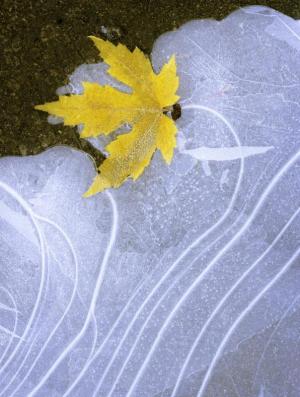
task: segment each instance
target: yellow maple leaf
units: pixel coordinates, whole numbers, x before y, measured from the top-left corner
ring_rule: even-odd
[[[149,59],[136,47],[132,53],[126,46],[121,44],[115,45],[107,41],[91,36],[103,59],[109,66],[108,73],[118,80],[131,88],[131,93],[122,92],[110,86],[101,86],[97,83],[83,82],[84,92],[80,95],[60,96],[58,101],[35,106],[35,108],[63,118],[65,125],[74,126],[80,124],[84,125],[80,137],[86,138],[111,133],[126,123],[131,125],[131,131],[120,135],[106,147],[109,156],[99,167],[100,172],[95,178],[91,186],[85,194],[86,197],[111,187],[119,187],[129,176],[135,180],[140,176],[148,165],[155,150],[159,149],[165,161],[169,164],[172,160],[174,148],[176,147],[176,126],[173,120],[163,113],[180,99],[176,94],[180,80],[176,74],[176,63],[174,54],[170,59],[168,63],[163,66],[159,74],[154,73]]]

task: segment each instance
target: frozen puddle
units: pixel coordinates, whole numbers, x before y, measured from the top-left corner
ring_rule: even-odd
[[[58,147],[34,157],[0,159],[0,210],[0,397],[51,396],[150,397],[299,397],[300,393],[300,208],[300,24],[285,16],[263,7],[252,7],[235,12],[222,21],[196,20],[158,39],[153,50],[153,63],[159,68],[171,54],[176,53],[181,81],[180,93],[183,115],[179,121],[179,148],[170,167],[165,166],[157,153],[142,178],[135,183],[129,181],[119,190],[107,192],[90,199],[80,198],[94,176],[93,164],[86,155],[68,148]],[[95,80],[95,67],[82,65],[73,75],[69,89],[79,90],[79,80]],[[99,80],[108,80],[104,68]]]

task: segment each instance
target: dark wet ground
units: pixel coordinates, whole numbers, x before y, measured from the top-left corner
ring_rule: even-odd
[[[300,0],[243,1],[209,0],[40,0],[2,0],[0,7],[0,29],[1,63],[0,70],[1,86],[0,127],[0,156],[9,155],[24,155],[38,153],[50,146],[64,144],[84,150],[89,153],[99,162],[102,157],[86,141],[79,138],[75,128],[49,125],[46,120],[46,115],[33,110],[33,105],[56,99],[55,89],[67,82],[67,76],[80,64],[98,61],[97,52],[87,37],[92,34],[102,36],[114,41],[120,41],[131,48],[137,46],[149,54],[153,43],[162,32],[174,29],[190,19],[211,17],[221,19],[236,8],[251,4],[261,4],[269,6],[300,20]],[[102,31],[107,31],[105,36]]]

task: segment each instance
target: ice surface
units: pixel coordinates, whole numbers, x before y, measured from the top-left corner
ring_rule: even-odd
[[[60,146],[33,157],[0,159],[0,212],[0,396],[183,397],[300,397],[300,294],[299,290],[300,274],[300,193],[300,24],[287,17],[264,7],[251,7],[235,12],[222,21],[196,20],[158,38],[153,51],[153,62],[158,69],[172,53],[176,53],[181,81],[180,93],[183,116],[178,120],[180,144],[171,167],[166,167],[158,152],[143,176],[135,183],[128,181],[122,188],[85,199],[80,198],[91,182],[95,171],[87,155]],[[80,67],[71,78],[71,85],[63,90],[80,90],[80,80],[96,80],[94,66]],[[100,79],[102,83],[108,80],[104,67]]]

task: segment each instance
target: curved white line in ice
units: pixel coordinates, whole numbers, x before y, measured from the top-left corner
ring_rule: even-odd
[[[241,228],[235,235],[215,257],[208,265],[206,269],[197,277],[191,285],[181,297],[165,321],[149,351],[133,382],[129,390],[126,395],[126,397],[130,397],[134,391],[150,360],[153,354],[169,324],[175,315],[177,311],[187,298],[189,296],[202,280],[206,274],[211,268],[227,251],[232,246],[236,243],[240,237],[249,227],[256,216],[265,200],[271,192],[279,180],[300,157],[300,151],[298,151],[277,173],[264,191],[252,212],[247,220]]]
[[[19,349],[22,343],[22,339],[26,339],[30,331],[32,331],[31,327],[38,310],[42,295],[44,285],[45,281],[45,264],[46,258],[44,242],[41,230],[34,216],[34,213],[30,207],[24,199],[20,195],[20,194],[4,182],[0,180],[0,187],[15,199],[28,214],[36,231],[38,237],[40,249],[41,257],[41,271],[40,284],[38,292],[36,301],[25,329],[23,333],[22,338],[15,347],[12,353],[9,358],[0,369],[0,374],[5,370],[15,356]]]
[[[20,339],[24,340],[24,339],[15,333],[11,330],[1,325],[0,326],[0,331],[2,331],[2,332],[7,334],[8,335],[13,338]]]
[[[0,303],[0,310],[2,310],[10,312],[19,313],[15,307],[11,307],[2,303]],[[0,289],[5,289],[2,287],[0,287]]]
[[[94,314],[95,308],[102,284],[106,270],[109,258],[116,239],[118,224],[118,214],[117,205],[112,195],[108,190],[105,193],[109,199],[112,209],[112,224],[110,238],[101,264],[100,271],[97,278],[90,305],[89,310],[84,323],[80,331],[72,341],[68,345],[64,350],[47,371],[46,373],[34,388],[30,392],[27,397],[31,397],[35,395],[40,389],[59,365],[67,355],[77,344],[81,339],[87,329]]]
[[[12,330],[9,341],[6,346],[6,347],[1,355],[0,360],[0,364],[1,364],[5,357],[13,341],[14,337],[15,334],[16,336],[16,331],[18,323],[18,319],[19,311],[17,310],[17,306],[15,300],[10,292],[4,287],[0,287],[0,289],[4,291],[6,293],[13,305],[12,311],[13,310],[15,314],[13,330]]]
[[[300,249],[299,247],[289,260],[282,268],[262,290],[249,304],[246,308],[238,317],[229,329],[218,348],[216,353],[206,373],[201,386],[197,395],[197,397],[202,397],[208,385],[208,383],[215,367],[219,360],[226,345],[236,328],[239,324],[258,302],[270,288],[274,287],[273,286],[284,274],[294,262],[300,254]]]
[[[232,294],[241,284],[250,273],[272,249],[277,243],[281,238],[300,212],[300,207],[299,207],[284,226],[272,242],[259,257],[240,277],[227,292],[219,302],[202,327],[199,334],[197,336],[189,351],[178,376],[176,383],[172,392],[171,397],[175,397],[176,394],[179,388],[180,384],[183,379],[185,371],[195,350],[208,327],[211,322]]]
[[[241,155],[240,164],[240,168],[236,185],[229,204],[226,210],[219,220],[207,230],[191,243],[173,263],[155,286],[149,293],[145,300],[144,300],[126,329],[121,340],[115,350],[104,372],[107,373],[117,355],[132,327],[140,314],[148,302],[174,269],[188,253],[202,241],[206,237],[226,220],[233,207],[239,191],[244,171],[244,160]],[[235,141],[236,145],[241,146],[239,138],[232,126],[224,116],[212,108],[200,105],[191,104],[183,106],[183,110],[203,110],[212,114],[223,122],[227,126]],[[95,360],[102,350],[101,346],[101,350],[97,350],[92,360]],[[97,390],[101,384],[104,377],[102,376],[95,390]],[[80,375],[81,378],[91,363],[91,361]]]
[[[61,317],[49,335],[30,367],[27,371],[23,378],[16,387],[10,395],[11,396],[15,395],[15,394],[20,388],[26,380],[46,348],[55,333],[62,323],[70,309],[72,305],[77,292],[78,284],[78,261],[76,253],[72,242],[69,237],[59,225],[45,217],[35,214],[35,218],[41,221],[50,225],[59,231],[67,243],[71,252],[74,262],[75,275],[74,280],[74,284],[72,290],[71,297]],[[22,367],[20,365],[19,369]],[[7,387],[10,385],[8,383]]]
[[[97,322],[95,314],[93,313],[92,319],[94,330],[94,336],[90,356],[94,351],[95,347],[98,333]],[[54,260],[57,264],[59,267],[61,272],[64,273],[64,271],[62,267],[60,262],[58,261],[57,260],[54,253],[51,249],[49,249],[50,253],[51,254],[52,254]],[[78,298],[83,307],[87,310],[87,305],[86,305],[77,289],[76,293],[75,294]],[[71,277],[67,277],[69,278],[71,282],[73,282],[70,278]]]
[[[278,19],[292,35],[300,41],[300,35],[299,35],[292,29],[286,24],[284,20],[278,16],[275,17],[277,17],[277,21]]]

